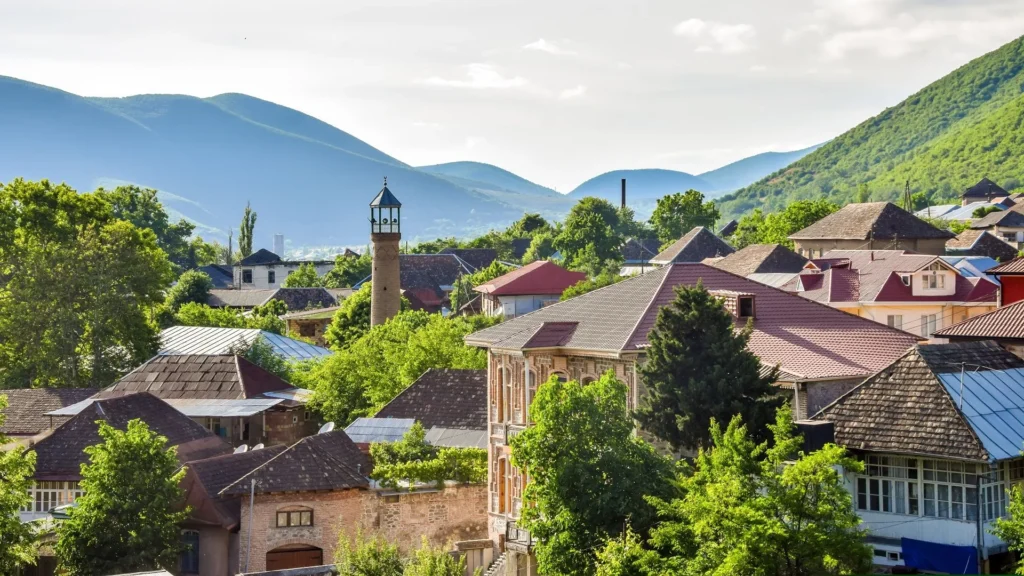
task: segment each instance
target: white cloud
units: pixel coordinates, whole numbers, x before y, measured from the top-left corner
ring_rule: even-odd
[[[748,24],[730,24],[693,18],[681,22],[673,28],[673,34],[702,43],[696,47],[696,52],[709,52],[716,51],[727,54],[744,52],[750,49],[756,33],[755,27]]]
[[[577,87],[562,90],[559,95],[559,99],[565,100],[577,98],[582,96],[587,92],[587,87],[583,85],[575,86]]]
[[[783,33],[782,39],[784,44],[791,44],[799,40],[805,36],[813,34],[820,35],[825,33],[825,27],[819,24],[810,24],[794,28],[786,28]]]
[[[749,69],[753,72],[763,72],[768,70],[767,66],[758,64],[759,65],[752,65]]]
[[[481,137],[469,136],[465,138],[465,147],[468,149],[473,149],[483,145],[487,142],[485,138]]]
[[[443,125],[439,123],[433,122],[416,121],[412,123],[412,126],[419,128],[424,128],[428,129],[437,130],[443,128]]]
[[[568,56],[576,55],[576,52],[575,52],[541,38],[536,41],[523,46],[523,49],[530,50],[539,51],[555,55]]]
[[[1024,17],[1003,18],[998,20],[984,21],[963,20],[959,21],[941,20],[917,21],[907,15],[902,15],[894,26],[843,31],[833,35],[822,43],[823,59],[832,61],[839,60],[854,52],[872,52],[883,58],[895,59],[927,49],[936,42],[950,40],[960,44],[987,47],[989,43],[1006,41],[1017,35],[1024,22]]]
[[[455,88],[474,89],[510,89],[526,87],[529,83],[526,79],[520,76],[508,77],[503,76],[492,64],[473,63],[465,66],[467,79],[451,79],[434,76],[420,81],[421,83],[434,86]]]

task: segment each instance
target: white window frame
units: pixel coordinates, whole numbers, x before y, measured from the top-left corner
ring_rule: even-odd
[[[887,315],[887,325],[892,328],[902,330],[902,323],[903,315]]]

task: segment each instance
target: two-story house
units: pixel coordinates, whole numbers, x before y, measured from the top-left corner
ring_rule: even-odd
[[[946,241],[955,237],[951,232],[939,229],[889,202],[847,204],[836,212],[789,236],[794,243],[796,252],[809,258],[820,258],[827,252],[834,250],[907,250],[925,254],[944,255]]]
[[[334,260],[301,261],[289,260],[284,260],[277,254],[262,248],[237,262],[233,268],[233,283],[235,289],[271,289],[281,287],[288,275],[298,270],[301,265],[312,264],[318,275],[322,275],[332,270],[335,264]]]
[[[961,271],[940,257],[897,250],[834,250],[825,253],[823,258],[813,260],[806,271],[784,287],[804,297],[929,339],[934,332],[945,327],[996,308],[999,286],[985,278],[964,276]]]
[[[569,271],[554,263],[546,260],[538,260],[473,288],[481,296],[481,310],[483,314],[501,316],[506,319],[522,315],[557,301],[566,289],[579,282],[586,280],[586,273]]]
[[[994,520],[1005,515],[1009,487],[1024,480],[1024,415],[1024,361],[990,341],[917,346],[812,417],[834,425],[834,442],[848,449],[865,464],[863,472],[844,471],[844,481],[873,546],[875,563],[882,566],[905,566],[931,572],[974,573],[1007,567],[1006,545],[989,532]],[[984,566],[976,564],[980,555]]]
[[[539,385],[554,376],[589,383],[610,369],[628,386],[627,406],[635,408],[645,391],[637,370],[644,361],[651,331],[660,309],[674,300],[676,286],[695,286],[698,282],[721,299],[734,318],[738,329],[753,321],[749,346],[767,369],[779,366],[779,392],[789,396],[798,419],[813,413],[901,355],[919,339],[912,335],[703,264],[671,264],[504,322],[465,337],[466,344],[488,349],[489,493],[488,509],[491,537],[508,574],[535,574],[530,535],[516,524],[522,510],[526,476],[511,464],[509,440],[530,424],[530,405]]]

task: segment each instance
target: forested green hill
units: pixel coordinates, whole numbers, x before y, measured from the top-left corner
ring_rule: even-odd
[[[718,201],[723,216],[732,217],[759,207],[769,211],[778,211],[793,200],[825,198],[841,204],[854,201],[899,199],[908,178],[913,192],[926,192],[934,204],[953,197],[985,176],[1010,188],[1017,187],[1024,176],[1024,135],[1021,131],[1024,101],[1024,37],[1018,39],[965,65],[898,104],[841,135],[788,167]]]

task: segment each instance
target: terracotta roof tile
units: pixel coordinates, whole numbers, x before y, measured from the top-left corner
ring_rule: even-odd
[[[1010,261],[990,269],[985,272],[996,276],[1004,274],[1009,275],[1024,274],[1024,257],[1019,257]]]
[[[374,418],[411,418],[417,420],[427,429],[433,427],[474,430],[485,430],[487,426],[486,399],[487,395],[487,371],[467,369],[432,369],[428,370],[378,412]]]
[[[529,264],[473,288],[478,292],[498,296],[529,295],[560,295],[565,289],[587,278],[585,273],[567,270],[550,261],[540,260]]]
[[[848,204],[836,212],[793,234],[789,238],[795,240],[830,239],[867,240],[871,238],[879,240],[899,238],[908,239],[951,238],[955,236],[951,233],[933,226],[889,202]]]
[[[1012,339],[1024,339],[1024,300],[1023,300],[987,313],[979,315],[938,331],[933,335],[937,337],[950,338],[962,337],[973,338]]]

